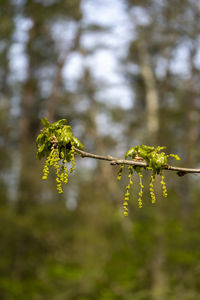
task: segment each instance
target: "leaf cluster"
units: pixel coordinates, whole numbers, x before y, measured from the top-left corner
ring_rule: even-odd
[[[133,147],[128,150],[125,156],[127,158],[129,157],[133,159],[133,160],[139,157],[143,159],[147,162],[148,166],[147,168],[153,171],[153,174],[160,174],[162,168],[166,165],[168,161],[168,157],[172,157],[176,159],[176,160],[180,160],[181,159],[177,156],[179,155],[170,154],[168,155],[161,151],[167,147],[162,147],[160,146],[156,147],[144,145],[142,144],[143,145]]]
[[[71,153],[72,145],[77,148],[79,149],[83,149],[83,146],[81,142],[75,137],[73,135],[71,127],[72,126],[66,125],[67,121],[66,119],[62,119],[58,121],[51,124],[49,122],[46,118],[43,118],[42,121],[41,121],[44,127],[41,131],[36,140],[37,154],[36,154],[39,159],[44,158],[42,157],[47,157],[51,154],[52,146],[55,148],[58,148],[60,158],[64,158],[65,159],[69,162],[71,159]]]

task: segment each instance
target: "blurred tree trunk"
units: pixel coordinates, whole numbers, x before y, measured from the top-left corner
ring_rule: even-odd
[[[99,106],[100,106],[97,102],[95,98],[95,85],[93,82],[89,69],[85,68],[84,78],[85,86],[86,93],[90,102],[90,108],[87,122],[86,126],[86,130],[87,134],[91,136],[91,137],[94,142],[94,152],[104,154],[109,152],[107,145],[103,142],[103,138],[99,137],[97,125],[97,119],[99,112]],[[115,179],[113,175],[113,170],[109,165],[102,161],[98,161],[97,172],[96,179],[97,189],[101,194],[102,190],[102,185],[107,191],[107,195],[114,195],[113,197],[118,196],[117,193],[118,192],[116,188]]]
[[[10,77],[10,58],[7,56],[12,46],[14,30],[14,24],[13,19],[15,15],[15,11],[10,2],[8,3],[2,3],[0,11],[0,62],[0,164],[1,168],[0,177],[0,204],[5,203],[7,199],[9,199],[12,181],[4,178],[5,174],[12,172],[12,163],[14,155],[13,144],[15,142],[11,133],[11,127],[13,124],[11,115],[10,110],[11,112],[12,107],[10,99],[12,94],[12,82],[9,77]]]
[[[39,95],[38,86],[35,73],[37,64],[38,62],[34,55],[33,50],[34,46],[33,45],[38,34],[38,28],[40,28],[40,24],[37,24],[35,20],[33,20],[33,25],[29,32],[29,39],[27,45],[27,54],[29,58],[29,62],[27,76],[25,83],[22,87],[21,106],[21,113],[19,123],[19,132],[20,138],[19,142],[20,160],[19,191],[18,203],[17,207],[20,212],[23,212],[26,208],[31,206],[36,203],[36,199],[39,200],[39,185],[35,183],[38,182],[34,177],[38,169],[36,170],[38,166],[35,156],[35,140],[40,124],[39,119],[39,115],[41,104],[41,100]]]
[[[196,104],[197,95],[196,78],[198,74],[198,71],[195,66],[194,62],[196,54],[196,49],[198,49],[197,44],[196,46],[194,42],[191,47],[190,54],[190,69],[191,75],[187,82],[186,86],[185,97],[185,120],[186,128],[184,136],[184,144],[186,149],[185,165],[191,167],[195,167],[196,159],[197,148],[198,132],[198,114]],[[191,193],[191,178],[186,175],[181,183],[181,190],[180,188],[182,201],[183,202],[182,209],[183,217],[186,218],[186,223],[187,223],[187,219],[191,214],[191,202],[192,198]]]
[[[77,50],[79,47],[82,30],[81,26],[80,24],[75,36],[72,42],[72,44],[67,51],[58,57],[57,64],[57,71],[55,72],[54,79],[52,85],[50,96],[47,102],[46,110],[45,115],[50,122],[54,122],[56,117],[56,111],[58,108],[60,103],[59,103],[62,98],[62,81],[63,79],[62,74],[65,63],[67,59],[72,52]]]
[[[139,61],[141,70],[141,74],[144,82],[145,87],[146,105],[146,112],[147,120],[146,118],[147,126],[148,142],[154,144],[157,142],[157,138],[159,127],[159,117],[158,113],[159,109],[159,98],[153,71],[150,64],[150,61],[148,53],[147,48],[144,41],[140,38],[138,41],[138,47]]]
[[[188,164],[194,166],[195,161],[196,145],[198,137],[198,114],[196,105],[197,93],[196,78],[198,78],[199,71],[196,69],[194,61],[197,54],[198,45],[194,43],[191,50],[190,51],[190,58],[191,74],[191,78],[189,79],[188,86],[188,92],[186,96],[187,98],[187,124],[188,122],[187,131],[188,149],[187,160]]]
[[[145,88],[146,109],[147,119],[147,139],[148,143],[155,145],[159,143],[158,138],[158,131],[160,130],[159,117],[159,98],[155,80],[154,73],[151,66],[147,46],[141,38],[138,42],[138,47],[139,61],[141,70],[141,74],[144,82]],[[163,208],[160,202],[155,208],[154,238],[155,236],[153,255],[151,264],[152,268],[152,300],[162,300],[167,299],[166,290],[167,292],[167,281],[164,267],[165,263],[165,259],[164,232],[164,219]],[[161,187],[160,189],[158,184],[157,190],[160,196],[162,194]]]

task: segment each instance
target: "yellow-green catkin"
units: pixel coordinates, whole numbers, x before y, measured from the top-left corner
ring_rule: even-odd
[[[133,166],[129,166],[128,168],[129,174],[128,176],[129,180],[129,184],[130,186],[133,185],[132,177],[133,171]]]
[[[42,179],[46,180],[48,176],[49,172],[49,166],[53,166],[55,170],[56,174],[56,178],[57,188],[58,193],[63,193],[62,184],[62,183],[67,184],[68,182],[68,176],[67,161],[64,157],[64,153],[62,151],[59,155],[59,151],[58,148],[56,148],[52,147],[52,149],[45,163],[45,165],[43,169],[43,175]],[[59,162],[61,159],[62,161],[62,166],[60,169]],[[72,164],[72,167],[74,167],[74,164]]]
[[[65,159],[63,160],[64,168],[63,172],[64,176],[63,174],[63,180],[64,184],[67,184],[68,182],[68,173],[67,164],[67,160]]]
[[[53,147],[50,153],[45,162],[45,164],[43,170],[43,175],[42,179],[45,180],[46,180],[49,174],[49,166],[53,165],[55,153],[55,149]]]
[[[43,174],[42,179],[45,180],[46,180],[49,174],[49,164],[48,157],[47,159],[44,166],[43,170]]]
[[[60,173],[60,168],[59,163],[58,163],[60,159],[59,155],[59,151],[56,147],[54,150],[54,155],[53,166],[56,172],[56,176],[57,188],[58,193],[61,193],[59,194],[63,193],[62,186],[62,177]]]
[[[138,203],[138,207],[141,208],[142,208],[143,202],[142,203],[142,198],[144,186],[142,182],[143,175],[140,173],[142,172],[138,173],[139,177],[139,186],[140,188],[139,192],[138,196],[139,194]]]
[[[167,190],[164,176],[161,172],[160,177],[161,175],[161,183],[163,192],[163,196],[166,197],[167,197]]]
[[[72,166],[71,164],[70,174],[71,173],[74,171],[75,167],[75,156],[74,158],[75,152],[75,148],[73,144],[72,143],[71,150],[71,162]]]
[[[117,180],[120,181],[122,176],[123,168],[124,170],[124,165],[120,165],[120,167],[118,173]]]
[[[154,187],[155,175],[151,175],[149,187],[150,194],[152,203],[155,203],[156,201],[155,192],[154,191]]]
[[[124,216],[128,216],[128,202],[130,199],[130,188],[133,183],[132,179],[133,167],[131,166],[129,166],[128,169],[129,174],[128,175],[129,181],[126,187],[126,193],[125,193],[123,206],[124,210]]]
[[[123,206],[124,210],[124,216],[128,216],[128,202],[130,198],[130,186],[129,183],[126,187],[126,192],[124,198]]]
[[[68,172],[67,165],[67,161],[65,157],[66,157],[66,152],[64,153],[65,152],[61,152],[61,154],[62,164],[60,178],[62,183],[63,182],[65,184],[69,183],[68,182]]]

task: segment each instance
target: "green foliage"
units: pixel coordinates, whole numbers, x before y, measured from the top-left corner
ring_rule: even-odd
[[[37,152],[36,156],[40,159],[46,157],[45,165],[43,171],[43,179],[46,180],[48,176],[49,172],[49,166],[53,166],[55,170],[56,176],[57,187],[58,193],[62,193],[62,183],[67,184],[68,180],[67,162],[70,163],[71,161],[71,167],[70,172],[73,172],[75,168],[75,161],[74,157],[75,153],[75,148],[83,149],[83,145],[78,139],[74,137],[70,126],[66,125],[67,121],[66,119],[62,119],[54,123],[50,124],[48,120],[45,118],[41,121],[44,127],[41,131],[36,140]]]
[[[130,158],[133,160],[143,160],[149,165],[145,168],[152,171],[150,178],[149,190],[152,203],[156,202],[155,192],[154,191],[154,187],[155,175],[158,174],[161,176],[161,183],[163,191],[163,196],[167,198],[167,190],[162,171],[165,165],[166,166],[168,161],[168,157],[174,157],[177,161],[181,159],[177,156],[179,155],[171,154],[168,155],[161,151],[167,147],[159,147],[161,146],[155,147],[144,145],[143,144],[140,146],[136,146],[129,149],[125,155],[125,159]],[[142,181],[143,176],[141,173],[144,167],[133,166],[129,166],[128,169],[129,174],[128,175],[129,182],[126,187],[126,191],[124,199],[125,200],[123,204],[124,210],[124,215],[128,217],[128,201],[130,198],[130,188],[133,183],[132,178],[131,179],[134,170],[139,176],[139,185],[140,191],[139,189],[138,207],[142,209],[142,199],[143,191],[144,187]],[[119,170],[117,179],[120,180],[122,176],[122,172],[124,168],[124,165],[121,165]]]
[[[167,147],[162,147],[158,146],[157,148],[149,146],[143,145],[139,146],[138,145],[129,149],[126,154],[125,157],[126,158],[130,157],[130,158],[134,159],[138,157],[143,158],[148,164],[148,169],[152,170],[153,172],[153,174],[160,174],[160,172],[164,166],[165,165],[167,164],[168,158],[169,157],[173,157],[177,160],[180,160],[180,158],[176,155],[173,154],[167,155],[163,152],[160,151],[164,149]]]

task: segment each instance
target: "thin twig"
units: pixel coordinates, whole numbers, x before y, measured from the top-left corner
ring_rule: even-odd
[[[109,161],[110,161],[111,165],[119,165],[123,164],[130,165],[139,166],[145,168],[149,167],[148,166],[148,164],[143,160],[141,160],[141,158],[136,159],[138,160],[128,160],[115,157],[108,155],[110,156],[107,156],[99,155],[83,151],[76,148],[75,147],[75,151],[82,157],[88,157],[94,159]],[[179,176],[182,176],[188,173],[200,173],[200,169],[183,168],[181,167],[171,166],[167,164],[166,163],[163,167],[163,169],[172,171],[176,171]]]

